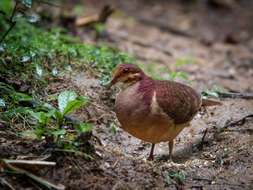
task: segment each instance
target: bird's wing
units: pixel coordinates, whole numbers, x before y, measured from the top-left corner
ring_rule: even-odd
[[[189,122],[199,109],[201,105],[201,96],[195,90],[188,86],[175,82],[161,81],[157,81],[155,85],[155,89],[157,98],[157,101],[159,105],[162,109],[170,118],[174,120],[175,124],[180,124],[184,123]]]

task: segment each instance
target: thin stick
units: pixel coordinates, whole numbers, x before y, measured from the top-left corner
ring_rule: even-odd
[[[238,125],[243,125],[246,121],[246,119],[253,117],[253,114],[251,114],[246,116],[245,116],[242,118],[238,120],[231,122],[227,123],[224,127],[220,129],[220,132],[222,132],[226,130],[227,128],[232,127]]]
[[[11,25],[4,35],[3,36],[1,40],[0,41],[0,45],[2,43],[7,35],[12,29],[15,25],[17,23],[13,21],[14,16],[17,9],[18,3],[16,0],[15,6],[12,12],[12,14],[9,20],[11,24]]]
[[[249,94],[237,93],[231,93],[219,92],[215,92],[218,93],[219,97],[224,98],[231,98],[236,99],[234,98],[249,99],[253,99],[253,94]]]
[[[4,184],[10,188],[11,190],[15,190],[16,189],[3,178],[1,179],[0,179],[2,182]]]
[[[21,174],[25,175],[29,177],[35,181],[46,187],[50,189],[53,188],[59,190],[64,190],[65,188],[65,186],[61,184],[57,184],[56,186],[55,184],[48,182],[50,181],[44,180],[44,179],[33,174],[25,170],[14,166],[6,160],[3,159],[2,161],[3,161],[7,168],[19,174]]]
[[[199,149],[202,150],[203,148],[204,141],[207,133],[208,129],[206,129],[202,138],[201,142],[199,146]]]

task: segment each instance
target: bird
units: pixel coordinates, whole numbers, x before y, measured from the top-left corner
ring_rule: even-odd
[[[193,118],[197,113],[201,106],[209,106],[222,105],[221,102],[207,99],[202,99],[202,96],[195,90],[189,86],[178,82],[165,80],[156,80],[146,75],[137,65],[129,63],[122,63],[115,68],[112,79],[108,86],[110,88],[117,83],[121,82],[122,83],[120,92],[116,95],[114,108],[118,121],[123,129],[133,136],[147,142],[153,143],[147,160],[153,160],[154,156],[153,156],[155,144],[162,142],[169,142],[169,160],[172,161],[172,156],[174,141],[175,137],[182,131],[184,127],[188,126]]]

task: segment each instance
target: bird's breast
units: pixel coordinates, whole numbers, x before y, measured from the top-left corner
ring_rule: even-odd
[[[117,95],[115,103],[115,111],[119,120],[122,125],[126,123],[134,121],[135,122],[136,122],[143,118],[145,114],[147,114],[149,110],[148,109],[148,105],[145,105],[143,101],[143,93],[138,92],[139,83],[133,84],[135,85],[130,86],[123,90]]]

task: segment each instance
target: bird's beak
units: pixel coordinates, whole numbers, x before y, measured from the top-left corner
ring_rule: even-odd
[[[115,84],[118,82],[119,82],[119,71],[116,69],[113,75],[113,77],[111,81],[107,86],[109,88],[110,88]]]
[[[111,88],[114,84],[118,82],[118,81],[116,77],[113,77],[113,78],[109,84],[106,86],[109,88]]]

